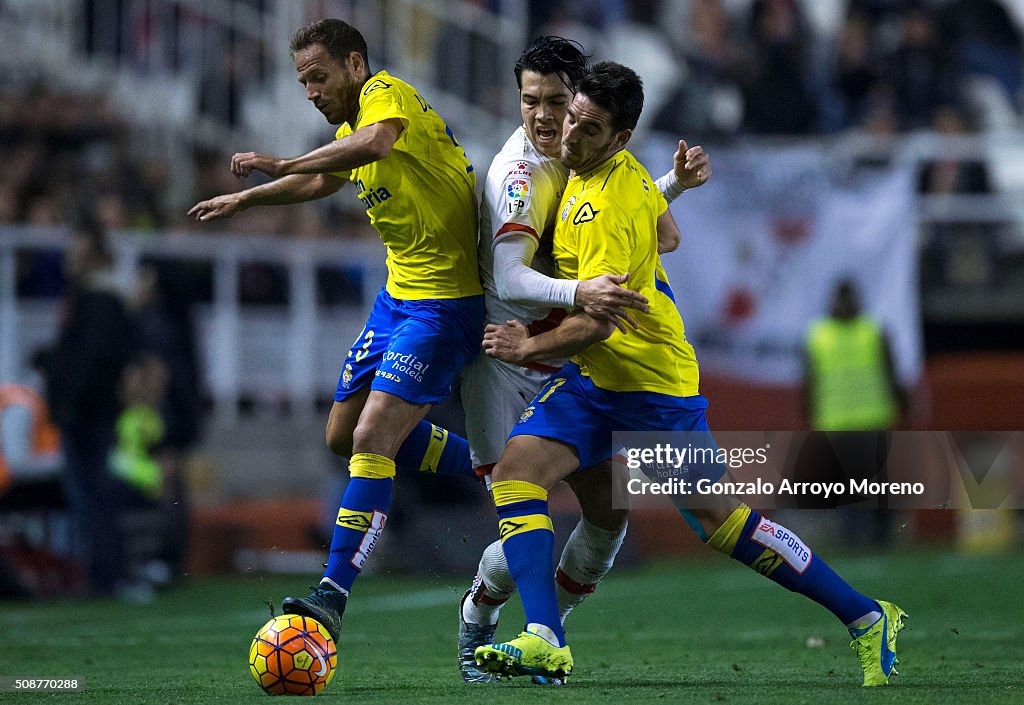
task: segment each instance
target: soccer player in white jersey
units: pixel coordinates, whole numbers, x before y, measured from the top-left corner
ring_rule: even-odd
[[[627,309],[647,310],[646,298],[621,286],[628,278],[627,272],[580,281],[555,279],[551,255],[551,236],[568,173],[559,158],[563,120],[577,83],[588,70],[586,57],[575,43],[558,37],[541,37],[530,45],[516,63],[515,72],[520,91],[523,125],[510,137],[489,167],[481,203],[479,258],[488,322],[495,325],[517,320],[535,335],[557,326],[569,308],[581,308],[593,316],[614,322],[624,332],[634,322]],[[567,360],[552,360],[520,367],[481,354],[462,371],[462,393],[470,451],[475,470],[488,479],[517,420],[551,374],[558,371]],[[614,484],[625,479],[609,462],[567,480],[580,501],[583,515],[568,540],[555,575],[562,620],[595,589],[612,564],[625,536],[628,509],[612,507]],[[467,682],[492,682],[496,677],[477,668],[473,654],[477,646],[492,642],[501,605],[516,592],[499,540],[485,548],[474,583],[460,605],[459,653],[460,672]],[[711,175],[710,161],[701,147],[688,148],[682,140],[674,159],[674,169],[658,180],[658,186],[669,202],[688,188],[702,185]],[[673,224],[659,231],[659,251],[672,251],[678,244],[678,231]]]

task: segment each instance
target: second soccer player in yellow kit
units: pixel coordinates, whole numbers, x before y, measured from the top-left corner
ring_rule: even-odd
[[[312,104],[337,128],[335,141],[296,158],[278,158],[249,151],[232,156],[231,172],[242,178],[257,170],[277,179],[273,182],[198,203],[189,212],[202,222],[228,216],[251,206],[295,203],[333,194],[350,181],[387,249],[388,280],[376,299],[365,326],[343,362],[326,431],[328,446],[338,455],[349,457],[350,478],[334,526],[329,558],[320,584],[306,597],[284,599],[283,611],[317,618],[337,641],[348,593],[384,528],[390,507],[396,465],[437,472],[441,467],[473,473],[466,441],[424,420],[428,408],[446,398],[456,375],[478,353],[484,318],[484,304],[478,271],[475,172],[449,127],[413,87],[384,71],[371,72],[365,40],[355,28],[339,20],[321,20],[298,31],[290,42],[298,78]]]
[[[612,456],[612,436],[615,431],[683,432],[700,445],[716,449],[706,418],[707,400],[698,393],[697,364],[657,253],[657,220],[667,207],[645,169],[624,149],[643,107],[642,82],[632,70],[609,61],[595,66],[581,84],[567,111],[563,132],[561,159],[572,171],[555,228],[553,253],[559,276],[573,278],[629,271],[629,287],[648,297],[650,310],[634,312],[640,329],[626,333],[577,310],[556,329],[530,338],[520,325],[488,326],[484,350],[503,361],[520,364],[538,358],[573,355],[572,361],[554,375],[524,412],[494,470],[492,487],[503,551],[523,602],[527,626],[517,639],[476,648],[476,665],[492,673],[564,678],[572,671],[573,661],[560,620],[551,568],[554,539],[546,498],[550,487],[579,468],[591,468]],[[806,596],[830,610],[849,630],[864,673],[864,685],[884,685],[894,671],[896,638],[906,614],[892,603],[873,600],[854,590],[792,532],[730,496],[695,497],[683,494],[672,499],[688,523],[709,546],[747,565],[786,588]],[[684,466],[689,478],[717,479],[726,469],[718,463]]]

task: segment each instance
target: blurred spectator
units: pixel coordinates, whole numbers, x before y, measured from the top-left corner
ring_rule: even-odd
[[[169,581],[170,571],[164,559],[169,536],[163,508],[166,500],[161,448],[165,435],[165,424],[159,410],[166,389],[167,369],[158,358],[150,354],[141,354],[126,367],[121,388],[123,407],[116,424],[116,440],[110,459],[110,470],[124,485],[126,511],[123,518],[125,573],[131,580],[131,597],[140,601],[150,601],[155,587]]]
[[[539,15],[546,18],[532,35],[537,36],[549,35],[562,37],[579,42],[582,46],[585,53],[592,57],[591,61],[597,61],[593,57],[603,56],[605,51],[605,38],[603,32],[603,16],[599,7],[595,3],[581,2],[574,0],[557,0],[552,3],[542,3],[548,6],[548,11]]]
[[[654,119],[653,129],[681,135],[700,135],[712,138],[730,136],[739,128],[743,113],[743,99],[739,84],[743,63],[743,50],[737,38],[737,28],[732,26],[721,0],[693,0],[688,15],[689,30],[684,47],[684,65],[680,67],[681,83]]]
[[[241,57],[239,49],[227,38],[228,45],[222,49],[220,57],[207,63],[212,68],[204,72],[200,80],[198,100],[199,112],[214,118],[220,122],[232,127],[237,127],[242,123],[241,106],[244,80],[246,75],[242,67],[244,61]]]
[[[915,9],[908,12],[903,19],[900,43],[889,59],[886,74],[894,90],[897,101],[896,107],[900,130],[922,129],[929,126],[937,106],[954,102],[957,98],[958,76],[954,67],[950,65],[947,54],[940,45],[934,22],[929,12],[921,9]]]
[[[49,473],[61,468],[60,441],[59,433],[51,421],[45,401],[35,389],[25,384],[0,384],[0,496],[20,476],[29,476]]]
[[[58,339],[54,347],[41,353],[37,360],[46,379],[48,404],[62,435],[66,462],[66,487],[69,505],[82,540],[83,562],[87,565],[90,588],[97,595],[112,595],[122,579],[121,492],[108,470],[108,456],[114,441],[114,427],[119,408],[118,391],[123,371],[129,358],[131,335],[128,316],[122,298],[113,285],[112,257],[103,233],[94,222],[84,222],[75,233],[66,254],[65,267],[71,286]]]
[[[50,420],[45,401],[32,386],[25,384],[0,384],[0,498],[4,498],[12,484],[23,486],[35,480],[46,480],[54,475],[59,477],[63,461],[61,454],[59,433]],[[7,546],[0,544],[0,599],[23,599],[33,596],[31,577],[23,574],[20,568],[24,566],[16,550],[12,556],[5,555]]]
[[[808,90],[810,40],[806,23],[796,0],[754,0],[750,10],[750,24],[753,43],[753,54],[744,75],[745,121],[747,128],[755,134],[782,135],[797,135],[810,133],[817,128],[817,111],[816,102]]]
[[[142,351],[160,361],[166,376],[157,404],[163,425],[160,459],[164,473],[163,500],[164,530],[162,560],[169,567],[171,575],[184,575],[190,512],[191,507],[185,470],[190,451],[200,439],[203,417],[201,379],[193,309],[198,297],[194,274],[183,264],[162,263],[145,267],[140,273],[136,313],[139,327],[139,343]]]
[[[878,322],[862,310],[859,291],[851,280],[845,279],[837,284],[832,296],[828,316],[812,323],[807,335],[804,394],[804,408],[812,429],[824,431],[863,431],[888,430],[895,426],[905,405],[905,396],[896,376],[891,346],[888,338]]]
[[[836,118],[835,128],[840,129],[863,125],[871,106],[871,94],[881,78],[880,74],[871,59],[869,24],[863,15],[855,13],[849,16],[840,31],[838,42],[838,53],[833,87],[839,99],[839,114]]]
[[[794,474],[797,481],[847,482],[852,479],[885,480],[890,431],[897,425],[906,407],[906,396],[897,379],[890,341],[879,323],[861,309],[859,292],[852,280],[841,280],[834,289],[828,316],[812,323],[807,333],[802,404],[813,431],[801,448]],[[879,510],[871,512],[848,511],[843,514],[844,538],[848,543],[881,546],[887,541],[891,530],[891,518],[883,500],[879,500]],[[805,508],[826,508],[858,502],[868,498],[852,495],[832,502],[816,498],[798,505]]]
[[[995,283],[996,263],[999,257],[997,227],[987,223],[951,222],[931,224],[923,234],[922,251],[922,279],[925,285],[991,285]],[[918,192],[925,195],[987,194],[993,191],[987,164],[981,159],[962,160],[954,158],[938,158],[923,164],[918,178]],[[939,107],[935,114],[932,127],[937,134],[953,137],[969,135],[972,131],[965,114],[954,106]]]
[[[502,94],[494,77],[496,68],[500,65],[499,46],[490,38],[467,30],[458,23],[441,23],[435,38],[434,61],[435,83],[494,114],[502,114],[504,106],[500,103]],[[490,11],[497,9],[482,0],[470,0],[473,4]]]
[[[660,0],[634,0],[628,5],[627,20],[610,25],[606,35],[607,58],[628,65],[642,78],[644,90],[644,110],[637,128],[642,131],[647,128],[680,82],[681,76],[670,68],[675,64],[673,48],[665,32],[657,23]]]
[[[861,128],[864,134],[870,138],[870,147],[860,151],[855,158],[855,167],[886,168],[890,166],[897,146],[897,130],[896,99],[892,87],[884,83],[875,84],[869,94],[866,111]]]
[[[1024,65],[1021,60],[1024,43],[1021,31],[1003,4],[994,0],[953,0],[940,8],[938,18],[939,33],[945,42],[951,43],[950,49],[961,70],[967,74],[986,75],[994,79],[1003,90],[1007,99],[1020,111],[1024,100],[1022,89]]]
[[[971,193],[978,194],[992,192],[987,167],[983,161],[973,160],[939,159],[924,164],[919,177],[919,193],[931,194]],[[943,105],[935,111],[931,126],[934,131],[941,135],[950,136],[968,136],[972,131],[964,114],[961,110],[951,105]]]
[[[167,370],[161,361],[153,355],[141,355],[126,366],[122,381],[121,390],[123,408],[118,416],[116,424],[116,440],[111,454],[110,465],[111,472],[147,502],[158,500],[163,492],[163,472],[155,454],[165,435],[165,425],[159,409],[166,388]]]

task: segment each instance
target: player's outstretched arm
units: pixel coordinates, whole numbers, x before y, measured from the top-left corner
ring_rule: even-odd
[[[517,320],[509,321],[503,325],[490,324],[486,327],[483,342],[483,349],[487,355],[511,364],[521,364],[575,355],[593,344],[606,339],[614,332],[615,326],[610,322],[596,319],[579,310],[571,314],[556,328],[530,338],[527,328]]]
[[[204,222],[231,217],[241,211],[254,206],[279,205],[303,202],[318,199],[336,193],[345,184],[345,180],[331,174],[322,174],[308,175],[304,174],[284,177],[273,182],[230,194],[221,195],[211,199],[199,202],[189,209],[188,215]]]
[[[349,171],[387,157],[404,128],[403,122],[395,117],[363,127],[344,137],[298,157],[288,158],[278,158],[254,152],[238,153],[232,157],[231,170],[234,175],[240,178],[249,176],[254,169],[275,178],[298,174],[326,174]]]

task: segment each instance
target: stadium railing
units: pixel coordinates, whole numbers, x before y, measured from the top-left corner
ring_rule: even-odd
[[[375,295],[385,279],[384,251],[380,243],[341,239],[317,240],[219,234],[113,232],[119,282],[130,291],[141,263],[148,259],[201,263],[209,269],[211,296],[197,306],[197,329],[206,386],[218,418],[235,419],[241,400],[285,401],[292,410],[307,409],[334,389],[342,356],[358,334]],[[890,144],[896,158],[924,162],[937,156],[984,159],[994,173],[995,193],[984,195],[935,195],[918,197],[916,215],[919,225],[978,223],[997,225],[1003,251],[1019,256],[1024,253],[1024,205],[1020,166],[1024,161],[1024,142],[1011,135],[957,140],[924,134],[909,137]],[[5,225],[0,226],[0,380],[17,380],[25,377],[31,353],[57,336],[60,299],[19,295],[18,278],[27,276],[17,265],[26,252],[61,252],[69,238],[67,230]],[[953,307],[946,314],[989,321],[1000,310],[1019,317],[1020,287],[1001,293],[987,289],[968,296],[948,289],[940,305]],[[241,303],[240,281],[244,268],[253,263],[268,263],[285,272],[285,294],[277,304]],[[853,139],[827,147],[822,155],[837,167],[863,153],[879,154],[870,144]],[[347,296],[324,299],[318,292],[318,282],[359,289]],[[926,318],[929,301],[924,300]]]
[[[338,361],[358,334],[375,295],[386,279],[383,247],[377,243],[325,241],[289,241],[281,238],[252,236],[206,236],[192,234],[119,232],[110,234],[116,260],[116,279],[120,289],[130,296],[139,267],[147,260],[187,262],[209,265],[212,281],[212,300],[196,306],[196,325],[205,385],[213,401],[215,417],[228,423],[237,416],[241,399],[287,402],[295,411],[312,410],[318,395],[324,395],[337,381]],[[0,231],[0,380],[26,379],[32,353],[54,340],[58,333],[62,299],[53,297],[27,297],[18,295],[18,258],[25,254],[45,252],[59,253],[66,247],[70,233],[62,229],[44,229],[21,226],[1,226]],[[240,304],[239,284],[243,266],[250,263],[274,263],[288,271],[286,305]],[[318,305],[317,279],[339,271],[357,272],[346,280],[360,288],[345,298],[352,304]]]

